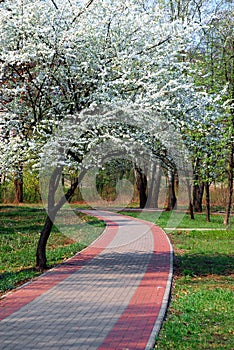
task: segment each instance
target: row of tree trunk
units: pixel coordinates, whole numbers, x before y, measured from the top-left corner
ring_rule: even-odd
[[[54,220],[58,211],[67,200],[69,201],[82,178],[82,173],[79,177],[71,186],[70,190],[56,203],[55,200],[55,193],[59,182],[62,178],[62,170],[56,169],[51,177],[48,201],[48,214],[39,239],[36,256],[36,263],[37,269],[43,270],[47,268],[46,251],[46,245],[52,229]],[[135,174],[136,184],[139,192],[140,206],[142,208],[158,208],[159,197],[161,180],[162,180],[163,170],[159,164],[153,164],[149,172],[135,165]],[[190,215],[191,219],[194,219],[193,211],[202,212],[202,199],[205,191],[207,221],[210,221],[210,186],[209,182],[198,184],[196,181],[193,190],[193,197],[191,194],[190,186],[188,183],[190,196],[189,203]],[[177,199],[176,195],[178,187],[178,176],[176,170],[164,170],[164,174],[166,179],[167,196],[165,210],[172,210],[176,208],[177,204]],[[224,222],[228,225],[232,206],[233,186],[233,149],[230,155],[229,174],[228,172],[229,180],[229,193],[227,210]],[[15,191],[16,195],[15,198],[18,203],[22,202],[23,198],[23,172],[20,171],[14,181]]]
[[[140,208],[158,208],[159,195],[160,191],[160,186],[162,175],[162,167],[158,164],[153,164],[148,175],[148,180],[143,169],[135,165],[135,174],[136,184],[139,194]],[[209,182],[204,182],[198,183],[198,179],[195,175],[195,183],[193,186],[193,193],[190,200],[189,207],[190,216],[193,218],[193,212],[201,213],[203,210],[202,206],[204,194],[205,192],[206,211],[207,221],[210,221],[210,186]],[[178,177],[175,171],[167,171],[166,175],[167,187],[168,188],[165,209],[169,211],[176,208],[177,199],[176,196],[176,190],[178,187]],[[232,147],[230,154],[228,173],[228,194],[226,212],[224,222],[226,226],[229,224],[233,198],[233,170],[234,166],[233,162],[234,152]],[[14,203],[18,204],[23,202],[23,168],[19,167],[14,179]]]
[[[135,173],[136,183],[139,195],[140,208],[158,208],[158,204],[161,180],[162,176],[162,167],[154,164],[148,173],[148,177],[146,176],[144,171],[142,168],[135,166]],[[206,220],[210,222],[211,211],[210,204],[210,182],[208,181],[199,183],[197,178],[195,176],[192,194],[188,183],[189,203],[189,211],[191,219],[194,219],[194,212],[202,213],[203,209],[203,198],[205,194]],[[177,171],[169,170],[164,173],[166,178],[167,186],[167,195],[165,209],[169,211],[177,208],[177,199],[176,194],[178,187],[178,176],[176,172]],[[224,219],[224,223],[227,227],[230,222],[230,216],[233,203],[233,172],[234,164],[233,162],[234,152],[232,147],[230,155],[228,173],[228,194],[225,218]]]
[[[43,270],[47,267],[46,252],[46,244],[53,226],[53,222],[59,209],[60,209],[65,200],[70,200],[82,178],[82,173],[80,176],[71,186],[70,190],[66,193],[65,197],[62,198],[55,204],[55,194],[59,181],[62,177],[62,173],[55,170],[53,175],[51,176],[48,200],[48,215],[46,219],[44,227],[41,232],[40,238],[38,244],[36,256],[36,263],[37,269]],[[135,176],[137,187],[139,192],[140,204],[141,208],[149,207],[157,208],[158,206],[160,186],[163,171],[160,165],[154,164],[150,170],[150,175],[146,176],[146,171],[143,169],[135,165]],[[209,190],[210,186],[208,182],[200,185],[195,185],[193,189],[193,203],[192,200],[192,196],[190,196],[190,204],[189,202],[191,218],[194,218],[193,211],[194,206],[195,211],[202,212],[202,200],[204,191],[206,191],[207,220],[210,220],[210,197]],[[178,176],[176,171],[169,170],[165,172],[167,184],[167,198],[166,209],[169,210],[176,208],[177,202],[176,194],[178,186]]]

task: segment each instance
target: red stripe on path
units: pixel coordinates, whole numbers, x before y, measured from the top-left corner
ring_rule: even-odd
[[[147,268],[146,272],[139,285],[129,304],[115,325],[109,333],[104,341],[98,350],[144,350],[146,347],[156,322],[157,321],[163,300],[170,272],[170,265],[171,251],[170,244],[164,232],[156,226],[149,225],[151,228],[154,239],[154,252]]]
[[[91,260],[103,251],[113,239],[117,233],[118,229],[118,224],[110,220],[105,220],[107,227],[102,235],[94,242],[93,247],[92,245],[86,248],[81,252],[76,255],[52,270],[47,272],[31,282],[14,291],[10,294],[5,296],[0,302],[0,321],[9,316],[47,291],[83,267]],[[94,245],[96,241],[98,243],[98,248]]]

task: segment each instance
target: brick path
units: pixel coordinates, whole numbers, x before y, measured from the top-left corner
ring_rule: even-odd
[[[167,305],[170,289],[172,274],[172,253],[171,246],[164,232],[156,226],[144,221],[104,211],[84,211],[107,221],[107,227],[99,239],[87,248],[63,264],[41,276],[30,283],[10,294],[0,301],[0,342],[2,350],[37,350],[41,349],[48,350],[89,350],[127,350],[152,349],[155,337],[160,328]]]

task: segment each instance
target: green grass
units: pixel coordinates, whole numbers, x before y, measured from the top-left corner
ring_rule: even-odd
[[[188,278],[181,278],[176,280],[176,285],[173,293],[173,297],[167,318],[164,324],[156,343],[156,349],[164,350],[173,349],[208,349],[225,349],[229,350],[234,348],[233,331],[233,292],[227,283],[227,279],[208,277],[204,277],[200,280],[196,280]]]
[[[0,294],[12,289],[35,276],[40,275],[35,269],[35,255],[37,244],[46,214],[44,209],[37,207],[17,206],[1,206],[0,211]],[[63,218],[59,220],[59,228],[62,229],[62,234],[55,226],[47,243],[47,257],[49,268],[57,264],[70,257],[88,245],[101,234],[104,228],[104,223],[94,218],[78,213],[76,217],[73,212],[72,216],[67,214]]]
[[[234,230],[216,230],[221,227],[223,219],[221,215],[212,215],[212,223],[206,223],[204,215],[197,215],[195,221],[190,221],[189,217],[186,215],[179,226],[189,228],[212,228],[208,231],[204,230],[177,230],[170,233],[169,236],[174,248],[175,255],[174,262],[174,278],[172,292],[172,298],[165,321],[157,339],[155,349],[164,350],[174,349],[172,350],[223,349],[229,350],[234,348],[233,312],[234,302]],[[157,223],[165,227],[170,213],[166,212],[162,214]],[[147,220],[155,222],[155,215],[149,212],[140,215],[141,218]],[[138,213],[125,212],[125,214],[137,217]]]
[[[120,213],[152,222],[153,222],[164,228],[168,227],[173,228],[173,227],[184,228],[206,228],[221,229],[225,228],[223,221],[223,216],[218,214],[211,215],[211,222],[207,222],[205,214],[195,214],[195,220],[191,220],[188,214],[179,212],[172,212],[174,213],[163,211],[165,212],[134,212],[126,210]],[[179,222],[178,226],[174,225],[177,221]]]

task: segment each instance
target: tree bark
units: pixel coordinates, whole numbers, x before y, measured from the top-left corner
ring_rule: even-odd
[[[212,221],[210,219],[210,185],[208,181],[207,180],[205,184],[206,200],[206,221],[208,222]]]
[[[158,208],[158,202],[160,187],[161,178],[162,174],[162,170],[160,164],[153,164],[152,170],[151,173],[151,179],[149,192],[148,194],[147,207],[152,208]]]
[[[204,192],[204,184],[203,182],[200,184],[195,184],[193,187],[193,206],[195,211],[201,213],[202,211],[202,200]]]
[[[229,159],[228,176],[228,196],[226,208],[226,212],[224,220],[224,225],[229,227],[231,210],[233,202],[233,182],[234,170],[233,172],[234,164],[234,146],[232,145]]]
[[[41,232],[37,247],[36,256],[36,269],[42,271],[47,268],[46,248],[47,242],[51,232],[55,218],[59,210],[65,203],[65,202],[70,200],[84,175],[85,171],[81,172],[79,176],[75,182],[73,182],[70,188],[65,195],[59,199],[57,203],[55,203],[55,194],[59,184],[59,181],[61,178],[62,169],[56,168],[51,177],[50,181],[48,197],[48,214],[46,218],[44,226]]]
[[[36,256],[36,269],[42,271],[47,268],[46,248],[47,242],[51,232],[53,225],[53,218],[51,218],[48,214],[43,228],[41,232],[37,247]]]
[[[141,210],[142,209],[146,206],[147,200],[147,180],[146,176],[140,168],[135,165],[135,175],[137,188],[139,192],[140,206]]]
[[[194,214],[194,210],[192,200],[191,187],[191,185],[188,179],[187,181],[187,186],[189,201],[189,209],[190,219],[193,220],[195,219]]]
[[[18,204],[23,202],[23,170],[22,165],[19,165],[19,167],[16,173],[15,172],[14,183],[14,203]]]
[[[195,220],[194,211],[192,202],[190,199],[189,204],[189,210],[190,218],[191,220]]]
[[[175,171],[173,170],[169,170],[168,173],[168,193],[166,209],[168,211],[175,209],[176,209],[177,205],[177,200],[175,192]]]
[[[14,180],[14,203],[17,204],[22,203],[23,201],[23,183],[22,179],[17,179],[19,178],[15,179]]]

